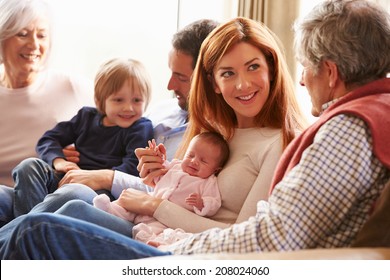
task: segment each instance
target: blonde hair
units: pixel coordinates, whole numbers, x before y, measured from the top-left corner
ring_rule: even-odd
[[[108,61],[101,66],[95,78],[95,100],[96,106],[100,113],[105,114],[105,100],[111,95],[119,91],[126,81],[130,80],[133,91],[139,91],[144,99],[144,110],[146,110],[151,98],[151,82],[148,74],[142,63],[133,59],[114,58]]]
[[[237,123],[235,112],[225,101],[222,95],[214,92],[212,81],[212,74],[216,65],[226,53],[240,42],[245,42],[257,47],[265,55],[270,72],[270,91],[269,96],[261,111],[254,119],[259,127],[281,128],[284,149],[296,135],[297,130],[303,130],[306,126],[306,122],[296,100],[294,86],[278,38],[263,24],[247,18],[238,17],[216,28],[205,40],[202,45],[196,67],[194,71],[189,98],[189,125],[186,131],[183,142],[176,155],[181,158],[192,137],[204,131],[214,131],[223,135],[227,140],[233,136]]]

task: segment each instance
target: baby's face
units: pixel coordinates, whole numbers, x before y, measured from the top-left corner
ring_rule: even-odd
[[[198,177],[203,178],[207,178],[213,174],[219,169],[220,155],[220,149],[209,143],[205,141],[200,139],[194,138],[191,142],[184,157],[183,161],[181,165],[184,172],[188,173],[189,175]]]

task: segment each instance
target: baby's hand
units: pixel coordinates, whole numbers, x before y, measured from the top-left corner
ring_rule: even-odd
[[[161,158],[164,162],[166,159],[166,151],[165,147],[161,142],[158,146],[156,143],[155,139],[153,139],[148,141],[149,149],[153,150],[157,156],[161,157]]]
[[[197,193],[191,193],[185,200],[185,201],[188,205],[196,207],[200,211],[204,208],[203,200],[199,194]]]

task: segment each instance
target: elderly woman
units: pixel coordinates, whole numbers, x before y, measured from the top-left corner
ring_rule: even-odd
[[[45,2],[40,0],[1,0],[0,5],[0,65],[0,110],[2,114],[0,121],[0,225],[12,218],[12,197],[13,189],[2,185],[13,186],[12,169],[23,159],[36,156],[35,147],[38,140],[46,130],[51,129],[57,122],[71,118],[84,105],[93,105],[93,86],[92,81],[84,80],[48,70],[49,58],[52,46],[52,26],[49,8]]]
[[[381,193],[390,177],[390,155],[389,151],[390,119],[382,116],[390,110],[390,79],[385,77],[390,71],[390,15],[383,9],[366,0],[331,0],[322,2],[296,27],[298,57],[305,67],[301,83],[306,86],[312,98],[312,113],[320,116],[317,122],[310,127],[288,145],[281,158],[273,178],[273,187],[268,201],[258,201],[257,213],[246,221],[224,228],[215,228],[195,234],[167,247],[156,249],[109,230],[71,218],[49,213],[35,213],[18,218],[0,230],[0,258],[51,258],[74,259],[88,258],[103,259],[131,259],[170,254],[219,253],[235,253],[296,250],[311,248],[349,247],[369,217],[374,203]],[[143,201],[134,207],[143,206],[153,212],[156,203]],[[225,77],[231,77],[235,73],[227,68]]]

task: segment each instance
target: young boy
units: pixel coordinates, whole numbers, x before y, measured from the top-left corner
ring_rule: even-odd
[[[56,190],[63,175],[70,170],[79,169],[93,170],[98,169],[114,169],[138,176],[137,166],[138,160],[134,153],[135,148],[144,147],[153,136],[153,130],[151,121],[142,117],[151,97],[151,85],[149,77],[143,65],[136,60],[115,58],[104,63],[99,70],[95,79],[95,100],[96,108],[84,107],[70,121],[60,122],[52,129],[46,132],[38,142],[36,149],[40,159],[30,158],[23,161],[13,170],[13,177],[15,181],[14,195],[14,211],[15,217],[27,213],[37,204],[42,201],[47,194]],[[77,164],[66,160],[62,149],[73,143],[80,154],[80,159]]]

